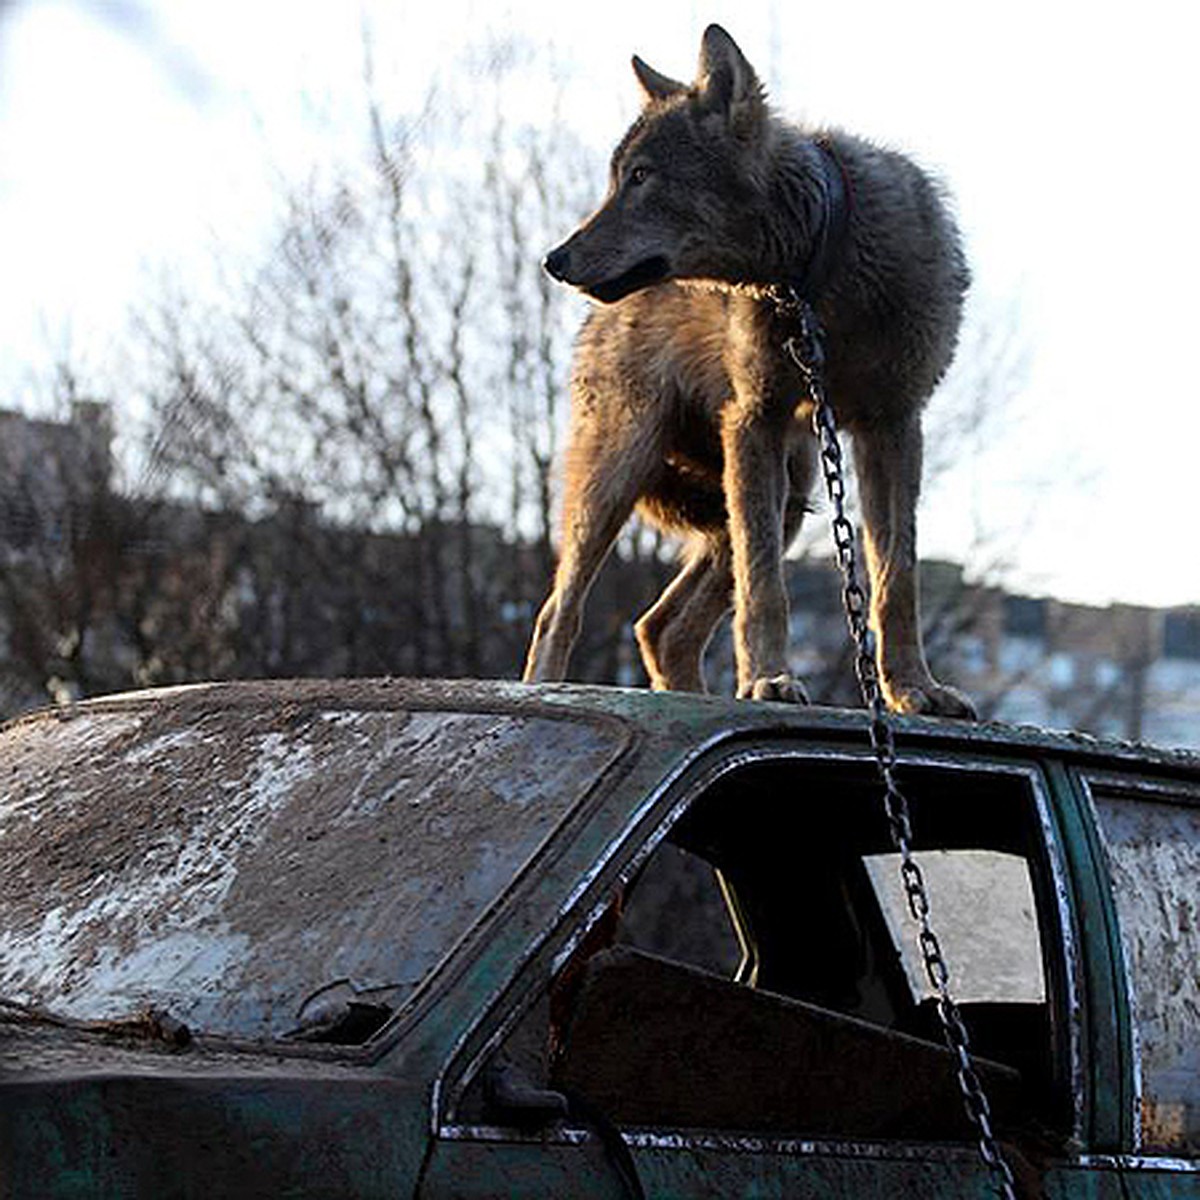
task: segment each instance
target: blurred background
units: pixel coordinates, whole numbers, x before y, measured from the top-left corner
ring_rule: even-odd
[[[759,70],[779,110],[815,125],[836,124],[906,151],[946,182],[966,236],[975,279],[957,364],[930,405],[921,526],[925,615],[934,669],[974,694],[987,716],[1184,745],[1200,745],[1200,571],[1193,502],[1200,410],[1191,353],[1199,249],[1190,122],[1200,99],[1184,6],[1152,0],[1135,8],[1064,3],[803,5],[445,0],[441,3],[239,0],[0,0],[0,714],[139,685],[246,676],[405,674],[515,677],[554,563],[557,454],[563,438],[571,342],[586,305],[541,274],[539,261],[602,197],[609,151],[637,109],[629,54],[689,79],[705,23],[721,21]],[[622,539],[595,591],[573,673],[579,679],[641,684],[631,623],[670,575],[675,547],[636,525]],[[853,702],[853,681],[821,505],[793,550],[794,664],[820,701]],[[709,652],[713,688],[731,690],[728,638]]]

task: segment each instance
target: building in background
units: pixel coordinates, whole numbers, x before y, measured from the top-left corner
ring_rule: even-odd
[[[422,675],[517,676],[537,602],[550,576],[544,547],[509,542],[500,526],[439,521],[405,531],[368,530],[324,519],[316,505],[286,495],[254,515],[123,493],[114,485],[111,416],[106,406],[77,400],[61,423],[0,411],[0,714],[10,716],[34,705],[151,684],[247,676]],[[1160,610],[1123,605],[1089,607],[972,584],[954,562],[928,561],[921,565],[927,649],[936,673],[973,696],[983,718],[1200,748],[1200,606]],[[625,539],[596,582],[572,672],[577,679],[644,684],[631,627],[674,571],[668,556]],[[793,666],[816,702],[856,705],[851,653],[835,569],[826,561],[808,559],[789,564]],[[732,692],[732,660],[727,632],[715,639],[707,664],[713,690]]]
[[[959,565],[942,561],[922,563],[923,608],[929,656],[937,674],[971,694],[985,719],[1081,731],[1168,746],[1200,746],[1200,606],[1161,610],[1120,604],[1096,607],[1016,594],[967,582]],[[793,665],[804,677],[821,677],[838,658],[847,636],[832,564],[798,563],[791,570]],[[843,690],[838,699],[853,702]]]
[[[110,490],[113,470],[111,409],[106,404],[80,400],[73,402],[68,421],[35,420],[12,410],[0,410],[0,535],[6,561],[63,544],[70,538],[73,526],[88,519],[83,499]]]

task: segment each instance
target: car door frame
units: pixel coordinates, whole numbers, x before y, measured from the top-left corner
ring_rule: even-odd
[[[632,877],[687,808],[722,776],[745,766],[780,760],[870,763],[869,752],[860,745],[756,734],[714,745],[675,772],[636,805],[560,907],[554,928],[545,930],[540,951],[530,956],[516,981],[463,1037],[439,1075],[429,1116],[435,1143],[556,1146],[581,1145],[595,1139],[576,1125],[526,1135],[504,1125],[470,1125],[455,1119],[454,1108],[486,1060],[502,1043],[543,989],[541,980],[554,976],[604,910],[615,887]],[[1116,1187],[1110,1164],[1093,1139],[1096,1124],[1092,1112],[1103,1089],[1094,1064],[1097,1024],[1091,976],[1105,967],[1091,963],[1094,936],[1079,911],[1089,892],[1080,882],[1091,871],[1094,852],[1077,790],[1057,762],[1039,762],[1026,747],[986,743],[950,751],[901,742],[900,765],[972,773],[999,773],[1023,780],[1031,790],[1051,875],[1045,886],[1062,966],[1057,980],[1046,985],[1061,990],[1052,1002],[1065,1035],[1066,1069],[1072,1109],[1072,1144],[1089,1151],[1055,1163],[1064,1196],[1076,1191],[1068,1180],[1081,1172],[1108,1178]],[[832,1141],[666,1130],[623,1130],[623,1138],[639,1161],[664,1152],[777,1154],[817,1163],[822,1157],[866,1161],[915,1157],[926,1163],[940,1161],[957,1173],[967,1169],[963,1145]]]
[[[1118,1143],[1108,1152],[1087,1156],[1087,1161],[1098,1169],[1115,1169],[1121,1173],[1129,1200],[1155,1200],[1159,1197],[1200,1198],[1200,1158],[1142,1152],[1140,1123],[1141,1079],[1139,1046],[1133,1016],[1132,973],[1120,927],[1108,849],[1094,794],[1100,789],[1146,801],[1184,802],[1200,810],[1200,780],[1174,777],[1143,770],[1127,763],[1114,767],[1084,763],[1072,767],[1069,780],[1078,804],[1085,810],[1094,848],[1095,874],[1101,897],[1100,907],[1112,978],[1113,1010],[1117,1020],[1114,1044],[1117,1060],[1112,1066],[1119,1079],[1120,1110],[1115,1120]]]

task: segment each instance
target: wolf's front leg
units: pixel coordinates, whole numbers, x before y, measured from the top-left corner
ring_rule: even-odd
[[[653,434],[627,419],[605,419],[592,408],[580,407],[585,416],[576,411],[565,459],[560,557],[552,589],[537,617],[522,678],[526,683],[564,680],[573,646],[580,630],[584,605],[592,584],[661,454]]]
[[[807,703],[801,684],[791,675],[787,659],[788,605],[783,572],[783,519],[788,487],[783,432],[759,413],[747,413],[734,402],[728,405],[722,415],[723,482],[728,512],[734,579],[734,613],[733,632],[739,698]]]
[[[884,698],[895,711],[972,718],[977,714],[970,700],[958,691],[939,683],[930,672],[923,650],[919,613],[916,538],[916,509],[920,488],[922,445],[919,417],[915,415],[898,426],[868,426],[854,431],[855,458],[864,520],[864,537],[871,589],[870,621],[877,639],[877,661]]]

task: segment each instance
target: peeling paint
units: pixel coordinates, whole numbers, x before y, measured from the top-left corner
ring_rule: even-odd
[[[1139,1066],[1141,1147],[1153,1151],[1200,1153],[1200,949],[1200,806],[1110,795],[1098,786],[1092,794],[1106,844],[1129,977]]]

